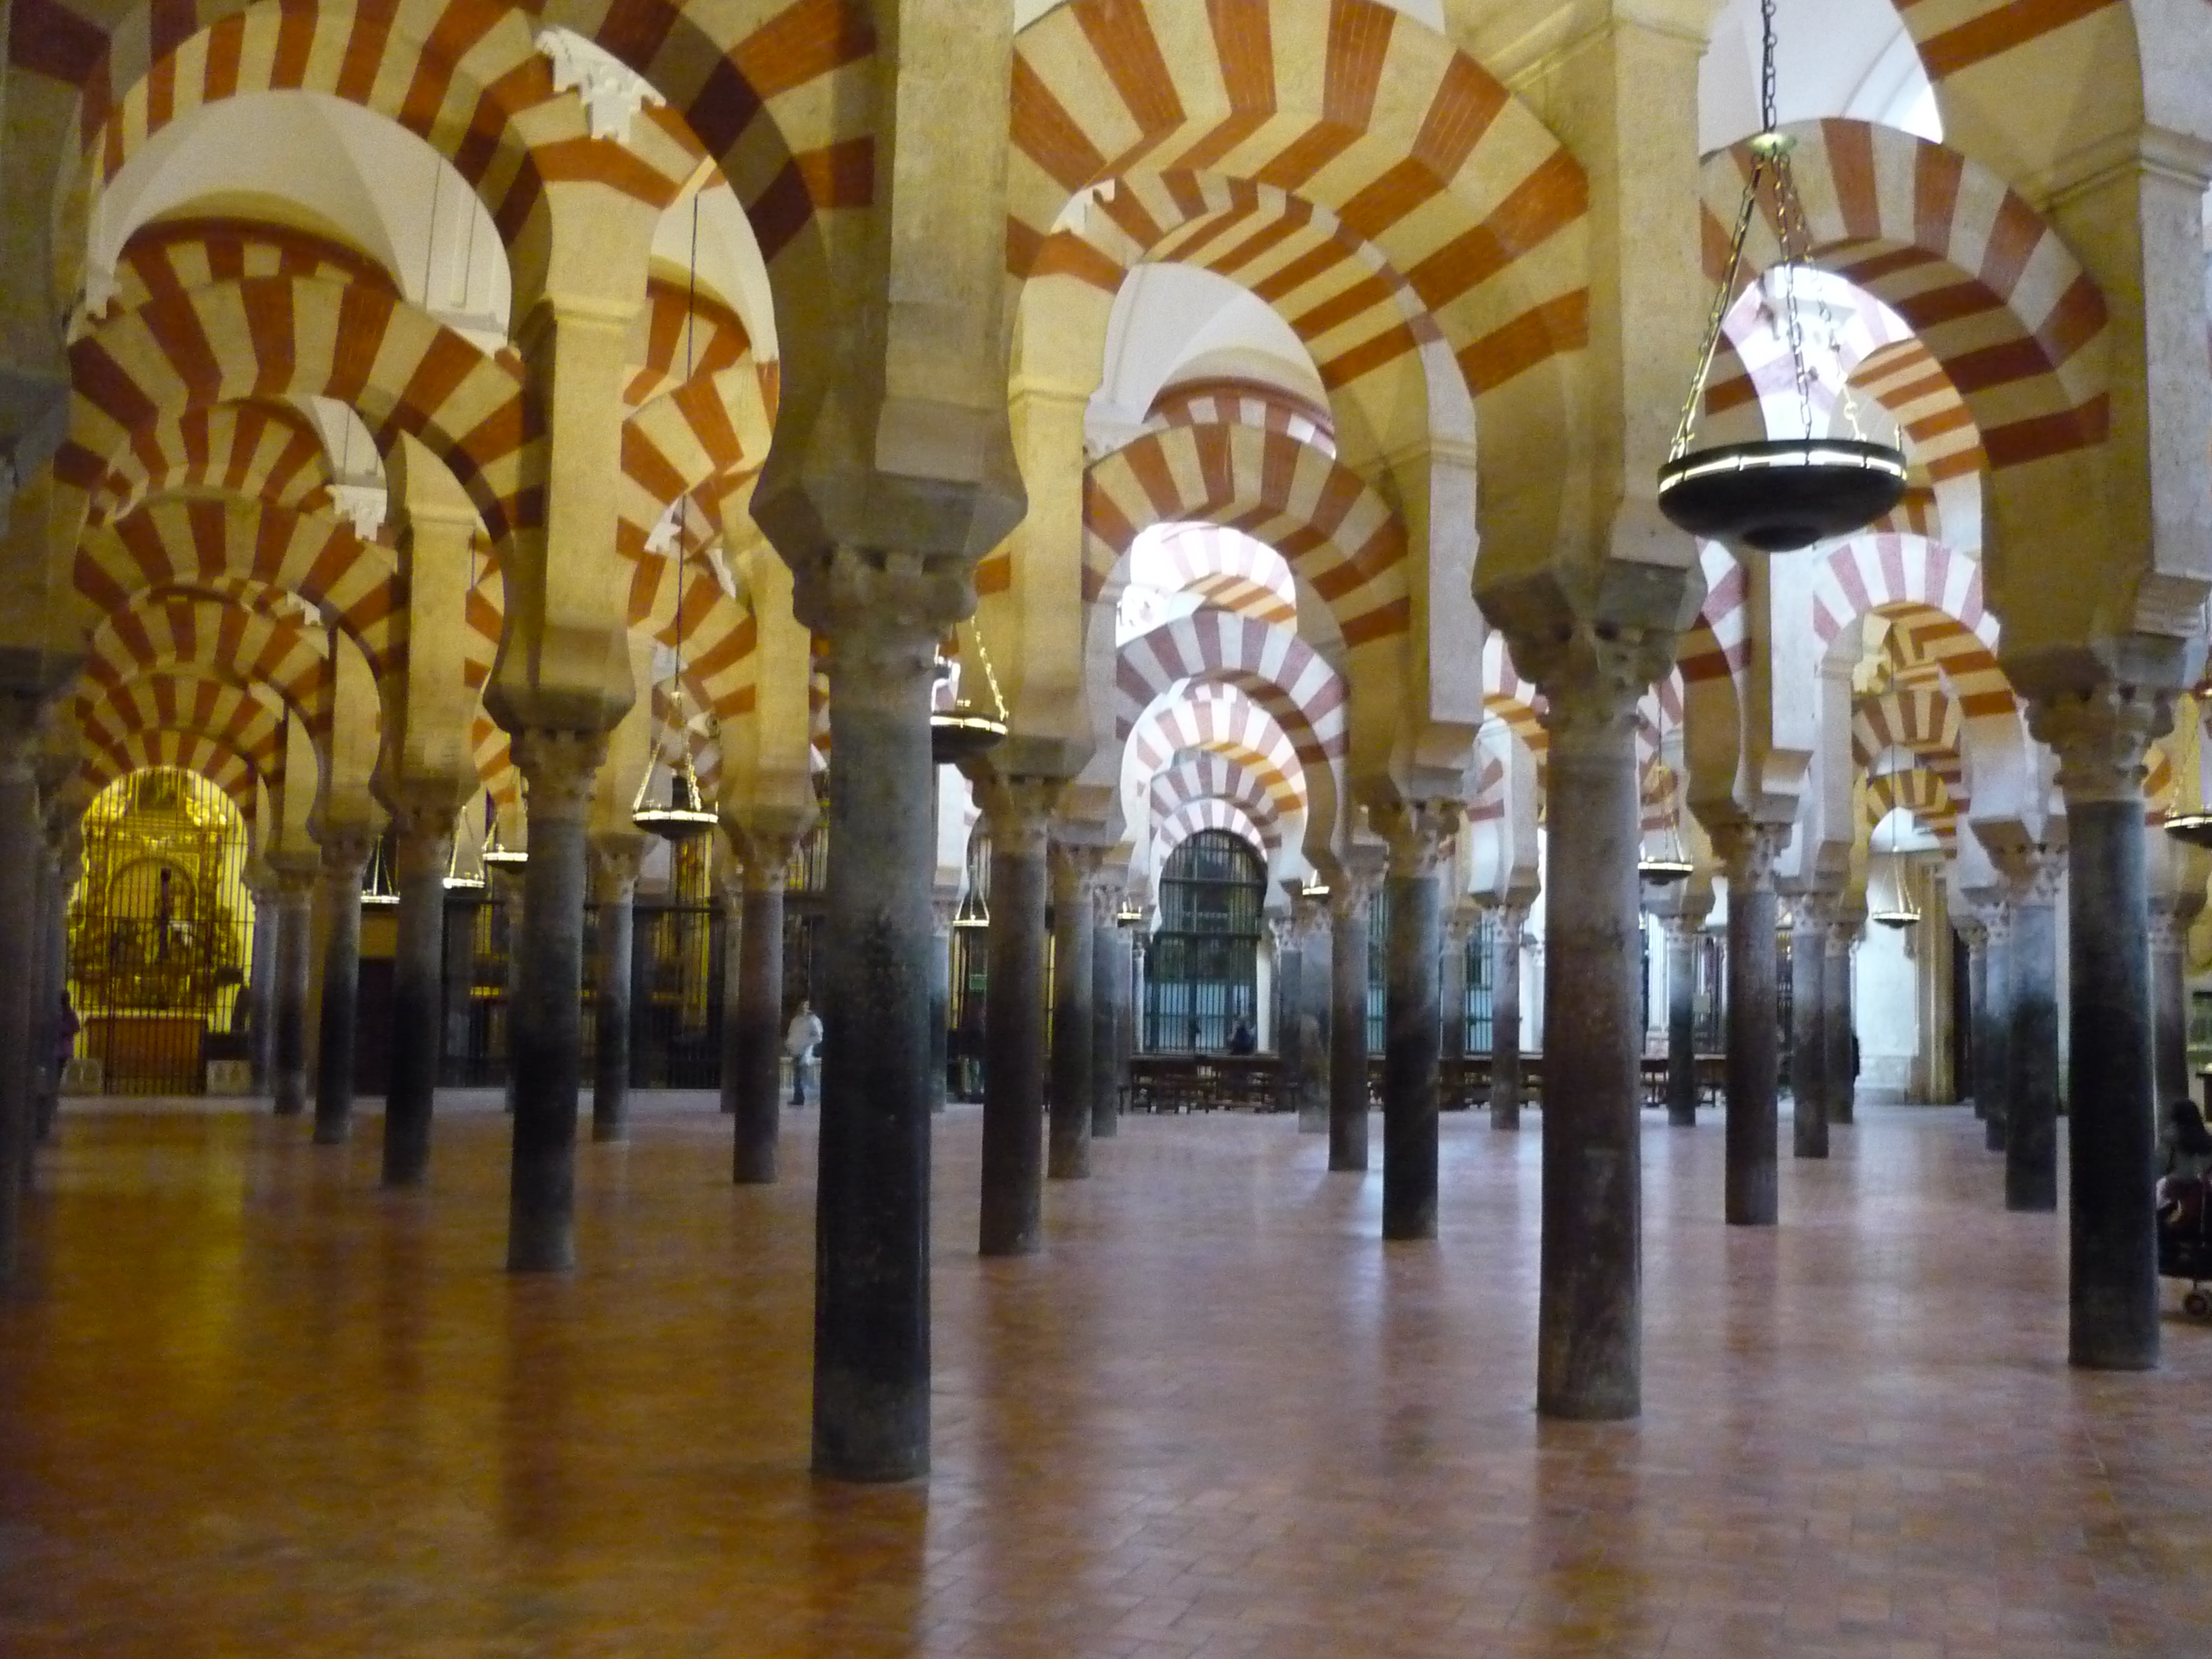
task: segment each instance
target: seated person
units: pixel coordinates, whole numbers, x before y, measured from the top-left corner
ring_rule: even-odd
[[[1234,1055],[1249,1055],[1256,1051],[1256,1038],[1249,1024],[1240,1017],[1237,1021],[1227,1040],[1226,1053]]]
[[[2169,1103],[2160,1139],[2165,1173],[2169,1176],[2191,1180],[2202,1178],[2212,1166],[2212,1135],[2194,1103],[2186,1097],[2178,1097]]]

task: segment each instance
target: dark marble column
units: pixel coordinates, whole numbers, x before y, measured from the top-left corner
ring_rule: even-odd
[[[2000,898],[1977,907],[1986,936],[1983,1006],[1978,1036],[1977,1097],[1984,1124],[1985,1150],[1998,1153],[2005,1150],[2009,1117],[2013,916],[2008,901]]]
[[[1668,915],[1662,921],[1666,940],[1668,1052],[1667,1096],[1669,1125],[1692,1127],[1697,1121],[1698,1089],[1695,1062],[1695,980],[1697,945],[1702,932],[1701,918],[1686,915]]]
[[[2160,1358],[2160,1330],[2154,1190],[2158,1175],[2142,775],[2148,745],[2172,726],[2172,693],[2110,684],[2033,702],[2030,726],[2058,756],[2057,781],[2066,800],[2069,975],[2068,1084],[2069,1265],[2069,1363],[2087,1368],[2127,1370],[2154,1368]]]
[[[61,830],[49,825],[42,842],[45,855],[40,867],[40,935],[41,957],[35,995],[33,1031],[38,1083],[33,1113],[34,1140],[44,1145],[52,1137],[66,1056],[63,1053],[60,1012],[68,979],[67,908],[81,860],[80,840],[74,826]]]
[[[305,1111],[307,1101],[307,1025],[309,985],[311,908],[316,880],[316,866],[313,854],[295,853],[271,856],[277,884],[277,915],[273,994],[273,1107],[276,1116],[297,1116]]]
[[[735,1115],[742,1091],[742,1000],[744,980],[744,892],[741,871],[732,871],[718,885],[725,930],[721,995],[721,1036],[719,1086],[720,1109],[724,1115]]]
[[[2057,1113],[2059,1079],[2056,902],[2066,862],[2062,854],[2029,851],[2014,860],[2011,999],[2006,1125],[2006,1206],[2014,1211],[2055,1211],[2057,1206]]]
[[[274,872],[258,860],[247,867],[246,887],[253,905],[254,923],[248,982],[252,996],[249,1043],[254,1093],[273,1093],[276,968],[281,926],[280,888]]]
[[[1830,1151],[1826,1094],[1826,944],[1832,913],[1832,903],[1824,896],[1805,894],[1797,898],[1791,951],[1792,1034],[1793,1156],[1802,1158],[1826,1158]]]
[[[1329,1130],[1330,1003],[1334,992],[1327,905],[1324,900],[1302,894],[1292,900],[1291,927],[1300,967],[1298,995],[1285,1016],[1292,1022],[1297,1039],[1297,1061],[1293,1069],[1285,1050],[1286,1082],[1300,1133],[1326,1134]]]
[[[744,908],[739,941],[743,957],[738,1045],[738,1085],[734,1114],[732,1177],[739,1184],[772,1184],[779,1176],[782,1094],[780,1087],[784,1011],[785,907],[788,867],[805,827],[805,823],[753,824],[743,832]],[[839,1019],[834,1006],[818,1011],[824,1023],[823,1063],[827,1066],[832,1025],[839,1034],[850,1030],[850,1018]]]
[[[524,869],[522,933],[514,944],[518,971],[509,1025],[514,1126],[507,1267],[512,1272],[560,1271],[574,1267],[574,1146],[581,1082],[581,969],[587,858],[586,812],[596,775],[605,757],[603,733],[529,728],[515,735],[512,747],[526,786],[528,861]]]
[[[1523,939],[1529,903],[1510,899],[1498,905],[1493,945],[1492,1127],[1494,1130],[1517,1131],[1521,1122],[1522,1054],[1521,1003]]]
[[[1389,847],[1389,884],[1390,931],[1388,951],[1383,1101],[1382,1237],[1388,1241],[1435,1238],[1437,1226],[1440,1052],[1439,962],[1442,941],[1442,865],[1460,820],[1457,801],[1390,801],[1370,810],[1370,819]]]
[[[1550,836],[1545,954],[1543,1194],[1539,1326],[1538,1411],[1547,1416],[1581,1419],[1628,1419],[1640,1411],[1640,1019],[1639,796],[1634,742],[1636,699],[1668,656],[1653,640],[1631,645],[1580,635],[1535,676],[1548,701]]]
[[[618,1142],[627,1139],[630,1083],[635,887],[647,844],[644,834],[633,830],[594,833],[588,841],[592,900],[597,908],[592,1136],[594,1142]]]
[[[948,1104],[951,992],[951,950],[959,902],[957,896],[932,897],[932,952],[930,959],[929,989],[932,1048],[930,1066],[932,1113],[942,1113]],[[1094,1111],[1094,1134],[1098,1133]]]
[[[1847,913],[1839,906],[1829,926],[1825,960],[1822,1027],[1826,1059],[1823,1099],[1828,1125],[1850,1124],[1855,1095],[1854,1030],[1851,991],[1853,948],[1863,924],[1859,915]]]
[[[21,965],[36,948],[39,866],[44,854],[35,766],[39,756],[40,714],[39,701],[10,694],[0,696],[0,959]],[[0,1286],[9,1283],[17,1273],[22,1198],[30,1175],[34,1127],[31,1082],[32,975],[19,970],[0,975]]]
[[[1043,1088],[1045,1064],[1047,839],[1050,812],[1061,787],[1055,780],[979,778],[978,793],[991,833],[989,966],[986,1025],[987,1060],[981,1156],[981,1254],[988,1256],[1027,1255],[1041,1248]]]
[[[1377,872],[1347,867],[1339,870],[1329,895],[1332,935],[1329,1166],[1332,1171],[1364,1171],[1369,1163],[1367,1004],[1370,913]]]
[[[2185,955],[2190,919],[2169,909],[2153,913],[2148,919],[2149,969],[2154,1071],[2153,1097],[2160,1109],[2174,1098],[2195,1098],[2187,1056],[2187,994]]]
[[[1443,1058],[1462,1060],[1467,1054],[1468,980],[1468,965],[1470,945],[1481,915],[1471,902],[1450,906],[1443,917],[1439,963],[1439,1048]]]
[[[1092,1139],[1113,1138],[1118,1133],[1126,1025],[1128,1015],[1121,959],[1127,947],[1116,918],[1127,881],[1127,867],[1109,856],[1103,865],[1091,897],[1093,1031],[1090,1097]]]
[[[1771,867],[1789,834],[1787,826],[1731,823],[1715,830],[1714,843],[1725,865],[1728,886],[1728,990],[1726,1018],[1725,1220],[1732,1225],[1774,1225],[1778,1208],[1778,1028],[1776,893]]]
[[[349,1138],[355,1086],[362,878],[374,841],[365,829],[326,827],[320,838],[323,859],[321,896],[327,921],[321,991],[316,1094],[313,1139],[317,1145],[342,1145]]]
[[[854,1480],[905,1480],[927,1473],[929,1459],[930,1318],[928,1267],[930,1138],[929,956],[933,945],[930,902],[936,855],[929,711],[938,641],[974,601],[963,575],[934,572],[915,559],[840,550],[800,573],[799,617],[828,642],[832,747],[827,921],[819,957],[826,1032],[821,1100],[813,1395],[813,1468],[818,1474]]]
[[[388,1087],[382,1144],[382,1182],[390,1188],[418,1185],[428,1175],[435,1091],[441,1066],[444,1003],[446,877],[452,856],[453,811],[450,793],[417,803],[402,803],[393,817],[398,899],[393,975]]]
[[[1093,986],[1095,970],[1094,901],[1103,847],[1055,839],[1049,851],[1053,936],[1051,983],[1053,1003],[1051,1047],[1048,1176],[1055,1180],[1084,1179],[1089,1176],[1094,1109],[1091,1091],[1095,1024]]]
[[[1972,1084],[1971,1098],[1976,1119],[1985,1120],[1986,1109],[1978,1079],[1983,1060],[1982,1042],[1987,1009],[1987,928],[1978,917],[1953,908],[1953,926],[1967,956],[1968,991],[1966,1006],[1953,1010],[1954,1019],[1964,1022],[1969,1033],[1968,1063],[1955,1084],[1963,1095]]]

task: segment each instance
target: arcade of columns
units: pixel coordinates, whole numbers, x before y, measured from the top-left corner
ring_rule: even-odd
[[[946,983],[932,711],[948,641],[964,665],[987,647],[1010,733],[965,764],[991,839],[989,1060],[981,1248],[1036,1249],[1046,1180],[1090,1174],[1130,1015],[1124,888],[1143,898],[1176,823],[1242,823],[1265,852],[1281,926],[1302,1127],[1325,1130],[1332,1169],[1367,1168],[1366,934],[1387,893],[1389,969],[1380,1152],[1383,1237],[1435,1236],[1443,944],[1481,902],[1499,926],[1493,1122],[1520,1123],[1519,951],[1542,877],[1540,1411],[1612,1419],[1639,1410],[1638,1149],[1646,897],[1666,914],[1671,1117],[1695,1116],[1684,969],[1716,878],[1725,887],[1729,1219],[1778,1221],[1777,927],[1792,927],[1794,1152],[1826,1149],[1850,1103],[1850,944],[1866,907],[1868,829],[1911,812],[1947,853],[1944,877],[1974,949],[1978,1092],[2018,1207],[2056,1207],[2059,1007],[2069,1009],[2072,1359],[2142,1367],[2159,1349],[2150,1193],[2154,1090],[2179,1066],[2180,928],[2202,901],[2205,871],[2149,831],[2197,769],[2191,732],[2212,573],[2203,192],[2212,173],[2212,43],[2180,0],[2067,8],[2063,20],[1993,0],[1907,9],[1944,141],[1844,118],[1795,127],[1797,172],[1833,323],[1832,397],[1897,429],[1915,467],[1905,507],[1864,537],[1771,559],[1697,545],[1659,515],[1652,481],[1674,428],[1742,147],[1698,153],[1698,64],[1716,1],[1443,6],[1439,19],[1344,0],[1075,0],[1037,15],[931,1],[206,6],[183,21],[119,0],[14,0],[3,178],[7,193],[4,439],[14,483],[0,610],[0,1167],[32,1167],[76,823],[100,787],[138,766],[179,764],[230,792],[252,829],[277,1112],[348,1134],[359,890],[373,836],[388,820],[398,848],[386,1179],[422,1182],[433,1164],[445,882],[459,812],[489,789],[511,840],[526,841],[511,1034],[514,1145],[508,1267],[573,1267],[584,905],[622,915],[640,878],[630,817],[673,755],[690,753],[726,828],[741,941],[725,1085],[735,1175],[775,1180],[783,874],[829,756],[815,1466],[854,1480],[926,1470],[930,1364],[927,1219]],[[341,234],[312,202],[275,203],[265,163],[131,214],[222,106],[313,91],[408,133],[500,284],[492,312]],[[1270,307],[1310,361],[1317,401],[1244,378],[1174,386],[1102,445],[1085,412],[1104,374],[1117,301],[1149,268],[1181,265],[1233,283]],[[1145,549],[1164,526],[1248,532],[1281,567],[1223,585],[1216,570],[1149,627],[1124,627]],[[1737,297],[1705,409],[1712,429],[1786,429],[1755,279]],[[599,1008],[592,1134],[623,1134],[620,991]],[[1681,894],[1647,896],[1637,864],[1650,836],[1678,829],[1700,866]],[[698,226],[736,240],[749,276],[702,281]],[[0,1181],[0,1271],[13,1251],[19,1183]],[[308,1043],[311,936],[322,942],[320,1042]]]

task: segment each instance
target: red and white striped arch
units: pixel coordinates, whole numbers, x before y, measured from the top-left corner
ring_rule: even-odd
[[[1293,634],[1220,611],[1205,611],[1162,625],[1123,644],[1118,654],[1115,690],[1115,736],[1125,742],[1151,705],[1190,683],[1237,685],[1274,718],[1291,738],[1299,762],[1309,769],[1326,769],[1343,757],[1346,741],[1345,683],[1334,669]]]
[[[92,532],[81,542],[75,570],[76,590],[102,612],[127,605],[141,592],[168,587],[204,587],[224,577],[252,581],[295,594],[353,638],[380,680],[404,664],[405,617],[398,606],[396,556],[389,547],[361,541],[346,522],[319,514],[299,514],[270,503],[235,497],[166,497],[143,506],[111,526]]]
[[[1333,457],[1336,452],[1333,418],[1328,411],[1268,383],[1212,378],[1171,383],[1155,398],[1145,424],[1157,429],[1174,426],[1241,425],[1276,431]]]
[[[1273,548],[1329,609],[1349,647],[1405,635],[1411,622],[1406,532],[1402,522],[1376,492],[1328,454],[1280,432],[1218,425],[1178,427],[1145,434],[1091,465],[1085,477],[1085,598],[1094,601],[1108,592],[1139,533],[1155,525],[1199,520],[1238,530]]]
[[[1947,854],[1955,852],[1960,803],[1954,798],[1945,777],[1927,766],[1916,766],[1886,773],[1868,780],[1863,828],[1871,833],[1893,810],[1906,810],[1937,840]]]
[[[1117,182],[1085,215],[1157,256],[1207,264],[1239,260],[1234,280],[1267,283],[1334,385],[1386,365],[1419,343],[1376,272],[1328,231],[1296,247],[1324,209],[1336,227],[1376,247],[1452,346],[1470,387],[1486,388],[1587,341],[1587,293],[1583,240],[1588,189],[1580,169],[1548,131],[1487,72],[1426,27],[1370,0],[1340,0],[1324,9],[1286,0],[1079,0],[1050,11],[1016,37],[1008,267],[1018,278],[1058,270],[1080,275],[1102,263],[1101,252],[1072,231],[1047,248],[1071,197],[1096,182]],[[1275,205],[1287,198],[1306,206],[1304,223]],[[1244,202],[1208,198],[1207,186],[1244,192]]]
[[[87,804],[115,781],[141,769],[173,766],[204,778],[225,793],[250,825],[255,819],[258,805],[256,786],[258,775],[253,762],[216,737],[195,732],[155,730],[132,732],[109,747],[90,747],[80,765],[72,788]]]
[[[1943,781],[1948,797],[1958,810],[1968,810],[1970,804],[1962,753],[1962,725],[1957,702],[1941,687],[1913,687],[1854,699],[1851,735],[1854,763],[1863,771],[1871,771],[1893,750],[1906,753]]]
[[[1183,842],[1206,830],[1224,830],[1241,836],[1265,864],[1272,860],[1276,853],[1275,838],[1233,804],[1217,797],[1185,803],[1161,818],[1154,832],[1155,867],[1162,867]]]
[[[279,783],[284,775],[284,705],[264,687],[228,684],[197,672],[173,669],[156,671],[96,690],[76,711],[81,738],[88,747],[118,753],[125,738],[134,733],[164,731],[194,733],[217,740],[252,763],[263,779]]]
[[[326,642],[317,631],[214,596],[170,593],[142,597],[108,613],[87,636],[77,695],[80,711],[96,691],[113,690],[151,671],[189,669],[199,676],[245,688],[265,684],[312,734],[327,733],[333,680]]]
[[[300,512],[327,506],[331,474],[320,434],[305,415],[288,404],[251,398],[164,414],[131,434],[115,464],[93,491],[88,521],[95,526],[125,516],[149,496],[173,492],[216,491],[258,498]]]
[[[2110,416],[2100,342],[2108,319],[2104,296],[2055,230],[1999,179],[1963,155],[1896,129],[1834,118],[1788,128],[1798,142],[1791,161],[1817,263],[1882,300],[1913,329],[1972,410],[1993,471],[2101,444]],[[1705,244],[1710,272],[1717,277],[1724,263],[1728,229],[1753,159],[1741,144],[1710,158],[1705,167]],[[1746,254],[1754,276],[1778,258],[1771,193]]]
[[[2017,700],[1996,659],[1998,622],[1984,606],[1979,563],[1933,541],[1899,534],[1855,536],[1836,545],[1823,558],[1816,574],[1811,623],[1822,647],[1829,647],[1847,625],[1872,611],[1897,616],[1917,611],[1926,614],[1914,626],[1932,655],[1941,661],[1965,720],[2018,714]]]
[[[1153,777],[1148,793],[1153,821],[1159,822],[1186,804],[1209,799],[1221,799],[1241,811],[1273,842],[1279,842],[1282,811],[1263,780],[1243,763],[1220,753],[1193,753]]]

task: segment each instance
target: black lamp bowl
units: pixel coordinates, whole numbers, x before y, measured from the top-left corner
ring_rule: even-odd
[[[931,715],[931,734],[933,761],[939,765],[953,764],[990,750],[1006,738],[1006,723],[994,717],[943,710]]]
[[[1693,872],[1693,866],[1686,860],[1659,858],[1647,858],[1639,862],[1638,868],[1640,879],[1653,885],[1666,886],[1686,880]]]
[[[1856,440],[1821,438],[1769,441],[1713,447],[1690,452],[1661,469],[1658,502],[1668,520],[1689,534],[1772,552],[1790,551],[1863,529],[1892,510],[1904,496],[1907,470],[1901,453],[1887,446]]]
[[[2164,827],[2168,835],[2190,845],[2212,849],[2212,812],[2200,811],[2172,815],[2166,820]]]
[[[1893,929],[1901,929],[1918,926],[1923,917],[1917,910],[1885,908],[1870,912],[1869,919],[1878,925]]]

